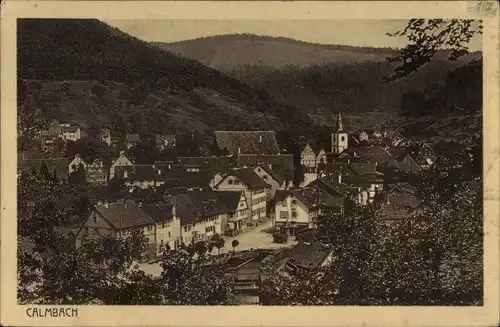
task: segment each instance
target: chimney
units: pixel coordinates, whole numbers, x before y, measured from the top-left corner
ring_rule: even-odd
[[[98,200],[97,203],[97,205],[103,205],[103,201],[102,200]]]
[[[172,207],[172,215],[173,219],[176,219],[176,207],[174,204]]]
[[[108,201],[104,201],[103,204],[105,208],[109,208],[109,204]]]

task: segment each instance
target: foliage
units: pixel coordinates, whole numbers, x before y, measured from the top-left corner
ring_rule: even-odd
[[[287,241],[288,237],[288,235],[282,232],[278,231],[273,234],[273,242],[278,243],[285,243]]]
[[[161,278],[162,286],[162,293],[166,296],[165,303],[172,305],[213,305],[230,304],[232,300],[232,280],[231,276],[227,275],[227,267],[223,265],[211,265],[204,252],[196,257],[186,251],[181,250],[169,252],[162,263],[163,270]]]
[[[482,34],[482,22],[478,21],[462,19],[411,19],[403,30],[392,33],[386,33],[390,36],[403,36],[407,38],[409,42],[400,52],[400,54],[389,59],[389,62],[396,62],[400,64],[395,70],[393,75],[388,80],[393,80],[407,76],[415,72],[430,61],[441,50],[446,50],[449,54],[448,59],[454,61],[468,53],[468,44],[475,35]]]
[[[234,252],[236,247],[239,245],[239,241],[235,239],[235,240],[232,241],[231,245],[233,249],[233,253]]]

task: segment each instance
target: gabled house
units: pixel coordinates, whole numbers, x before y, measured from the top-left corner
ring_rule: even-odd
[[[364,162],[376,164],[378,166],[383,166],[387,164],[391,159],[391,155],[385,150],[379,146],[360,146],[358,147],[353,147],[346,150],[338,156],[338,162],[342,162],[346,163],[355,162]]]
[[[59,138],[66,140],[76,141],[80,139],[84,136],[84,132],[82,130],[79,126],[62,126],[59,134]]]
[[[343,174],[343,179],[345,176],[345,182],[349,185],[358,186],[362,187],[367,185],[369,187],[367,189],[369,198],[368,201],[372,202],[376,194],[383,192],[384,188],[384,173],[377,171],[377,165],[372,163],[349,163],[347,167]]]
[[[254,172],[261,177],[264,181],[270,185],[269,199],[274,198],[277,189],[285,189],[289,187],[285,178],[281,176],[271,168],[267,165],[262,164],[254,167]]]
[[[178,249],[181,244],[181,233],[180,220],[177,214],[175,205],[160,203],[152,203],[150,204],[143,204],[141,207],[142,210],[155,220],[156,224],[155,228],[156,236],[155,242],[156,244],[157,255],[160,255],[169,248],[173,250]]]
[[[266,207],[270,185],[264,181],[261,177],[254,172],[253,168],[246,167],[248,168],[238,168],[229,170],[214,187],[214,190],[219,191],[244,191],[249,206],[248,221],[251,222],[256,222],[267,217]]]
[[[111,179],[115,177],[115,172],[117,167],[123,167],[132,166],[134,165],[133,161],[129,159],[126,155],[124,151],[120,151],[120,156],[113,161],[111,167],[110,166],[109,178]]]
[[[98,159],[95,159],[91,164],[87,165],[86,170],[86,178],[87,182],[94,184],[105,184],[108,180],[108,172],[107,174],[108,169],[104,166],[102,160]]]
[[[406,148],[394,148],[389,150],[392,158],[387,164],[388,168],[391,168],[403,173],[412,173],[417,174],[421,172],[422,168],[417,162],[410,154]]]
[[[165,184],[166,178],[166,172],[158,169],[153,165],[133,165],[131,166],[125,166],[115,167],[115,176],[119,176],[120,178],[124,179],[125,183],[129,190],[155,188]]]
[[[69,164],[68,174],[70,175],[74,172],[78,170],[81,165],[86,172],[88,165],[88,163],[78,154],[76,154],[73,159]]]
[[[141,209],[140,205],[128,200],[114,203],[97,203],[76,236],[76,246],[79,247],[89,240],[96,239],[106,236],[110,236],[116,238],[125,238],[131,235],[135,231],[142,231],[147,240],[147,253],[150,257],[154,257],[157,252],[155,225],[156,226],[157,221]]]
[[[131,134],[127,133],[125,139],[125,145],[127,149],[129,149],[136,146],[141,143],[141,139],[139,135],[140,134]]]
[[[312,188],[303,188],[294,190],[282,191],[280,190],[276,192],[275,215],[274,225],[284,232],[290,235],[294,235],[298,229],[313,228],[317,218],[320,214],[320,198],[323,194],[319,190]]]
[[[197,242],[206,240],[206,225],[204,220],[187,194],[180,194],[173,196],[168,196],[164,197],[165,202],[169,204],[175,205],[177,215],[179,215],[181,231],[180,229],[181,244],[186,246]]]
[[[227,220],[225,229],[227,234],[233,236],[238,234],[246,228],[246,223],[248,216],[248,205],[247,200],[245,196],[245,192],[231,191],[216,191],[217,196],[221,205],[227,209]]]
[[[272,268],[270,271],[274,271],[278,274],[289,276],[294,274],[299,269],[318,269],[326,266],[335,260],[334,256],[333,249],[329,248],[324,245],[317,243],[306,243],[300,242],[293,247],[283,249],[273,254],[268,256],[262,261],[262,265]]]
[[[218,192],[208,191],[192,190],[185,193],[189,198],[196,209],[197,215],[201,220],[202,225],[199,226],[206,229],[200,233],[204,235],[204,239],[211,239],[215,234],[224,235],[226,232],[226,228],[228,224],[228,220],[227,216],[229,209],[220,199]]]
[[[420,212],[420,203],[416,196],[410,192],[404,193],[396,189],[386,195],[386,199],[377,213],[378,217],[386,223],[388,224],[392,224],[395,222],[410,219],[414,217]]]
[[[436,154],[433,150],[428,144],[424,143],[421,147],[415,160],[420,166],[423,170],[427,170],[433,166],[434,166],[438,159],[437,155]]]
[[[260,155],[269,154],[276,155],[280,153],[279,147],[276,138],[275,131],[215,131],[216,145],[222,150],[227,150],[229,154],[262,154]]]
[[[293,154],[264,155],[254,154],[239,154],[236,158],[236,163],[237,167],[254,167],[261,164],[271,165],[271,168],[286,179],[291,182],[293,181],[294,171],[295,171]]]
[[[176,146],[176,140],[175,135],[169,135],[157,134],[155,137],[155,142],[156,146],[159,151],[162,151],[168,148],[172,148]]]

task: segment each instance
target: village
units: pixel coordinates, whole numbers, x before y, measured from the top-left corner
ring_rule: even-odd
[[[343,214],[347,200],[353,201],[358,207],[370,209],[379,220],[388,225],[395,221],[407,220],[418,214],[420,205],[411,177],[433,168],[440,160],[429,144],[410,142],[398,131],[389,130],[349,133],[343,122],[342,115],[338,112],[328,147],[312,142],[298,144],[301,168],[294,167],[294,154],[281,151],[274,131],[215,131],[217,145],[226,155],[205,157],[179,157],[172,161],[158,161],[139,165],[129,151],[142,142],[139,134],[126,134],[122,145],[109,129],[101,129],[100,134],[101,142],[119,152],[108,167],[99,156],[87,161],[77,153],[73,158],[58,157],[54,144],[61,142],[74,142],[87,136],[83,127],[53,121],[49,129],[38,134],[35,138],[42,145],[39,152],[21,152],[18,159],[20,171],[46,171],[61,183],[67,183],[71,176],[81,173],[87,184],[104,186],[119,180],[124,195],[114,201],[103,199],[94,204],[90,214],[71,226],[64,226],[63,231],[77,249],[88,242],[106,236],[121,239],[139,230],[147,239],[147,250],[139,264],[140,268],[147,273],[157,276],[161,274],[160,260],[168,251],[203,245],[214,258],[232,258],[237,273],[235,291],[241,303],[259,303],[258,287],[261,265],[268,261],[280,271],[300,267],[313,268],[328,264],[332,259],[332,250],[317,242],[311,242],[321,216]],[[176,135],[156,135],[156,144],[159,151],[176,148]],[[293,185],[297,171],[303,174],[299,185]],[[29,237],[20,240],[21,246],[29,244]]]

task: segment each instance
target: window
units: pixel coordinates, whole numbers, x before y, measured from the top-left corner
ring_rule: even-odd
[[[94,232],[97,236],[99,233],[99,229],[98,228],[94,228]]]
[[[228,184],[231,185],[233,184],[233,180],[232,179],[228,179]]]
[[[169,239],[171,236],[171,232],[169,230],[168,235]]]
[[[294,198],[292,201],[292,205],[296,205],[297,203],[297,202]]]
[[[281,207],[286,207],[287,206],[286,201],[283,201],[281,205],[283,206]]]
[[[235,180],[234,183],[235,185],[239,185],[239,180]]]
[[[97,223],[97,216],[98,215],[94,214],[94,223]]]
[[[297,212],[296,211],[292,211],[292,218],[297,218]]]
[[[215,226],[210,226],[206,228],[206,233],[214,232],[215,230]]]
[[[280,218],[284,219],[288,218],[288,211],[280,211]]]
[[[345,141],[345,137],[343,135],[341,138],[341,141]]]
[[[84,233],[87,234],[88,234],[88,227],[84,227]]]
[[[262,178],[265,180],[267,180],[268,176],[267,175],[263,175]]]

